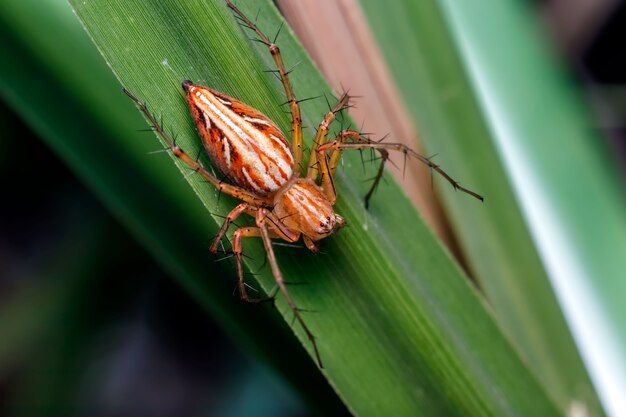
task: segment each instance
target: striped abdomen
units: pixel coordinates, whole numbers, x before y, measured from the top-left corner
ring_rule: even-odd
[[[233,98],[206,87],[195,85],[189,81],[183,81],[183,87],[187,93],[187,100],[194,120],[204,146],[214,165],[236,185],[261,195],[266,195],[277,190],[285,184],[292,176],[294,161],[289,144],[283,134],[273,122],[257,110]]]

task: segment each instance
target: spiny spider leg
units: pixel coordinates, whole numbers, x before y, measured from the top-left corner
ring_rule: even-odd
[[[258,227],[241,227],[236,230],[233,235],[232,250],[236,260],[236,265],[238,281],[238,287],[241,300],[250,303],[258,303],[270,301],[273,301],[273,297],[257,298],[252,298],[248,296],[244,279],[242,247],[241,239],[245,237],[258,237],[262,236]]]
[[[416,152],[404,144],[398,143],[373,142],[368,138],[359,132],[351,130],[344,130],[338,134],[334,141],[326,143],[317,149],[318,157],[322,161],[321,166],[321,175],[322,187],[326,193],[333,193],[333,195],[328,195],[329,200],[335,200],[333,179],[337,164],[343,150],[350,149],[376,149],[381,155],[381,164],[372,186],[365,198],[365,206],[367,207],[371,196],[379,183],[383,173],[383,167],[388,158],[388,150],[393,150],[401,152],[418,160],[423,163],[446,179],[452,185],[455,190],[459,190],[482,201],[485,199],[482,196],[468,189],[463,187],[438,165],[434,163],[428,158]],[[330,158],[326,158],[324,154],[328,151],[333,151]],[[349,140],[353,142],[346,142]]]
[[[155,130],[166,143],[173,154],[188,166],[193,171],[198,173],[219,191],[230,195],[254,206],[265,206],[273,204],[270,198],[259,196],[245,189],[221,181],[203,167],[180,148],[165,132],[152,113],[147,109],[146,105],[135,96],[123,87],[123,92],[134,101],[144,115],[149,121]]]
[[[224,217],[224,221],[220,229],[214,238],[210,247],[209,251],[214,254],[218,252],[223,239],[232,223],[240,216],[245,213],[253,217],[255,217],[258,208],[246,203],[240,203]],[[300,236],[290,230],[271,212],[266,212],[266,217],[269,221],[271,230],[277,237],[288,242],[296,242]]]
[[[241,203],[231,210],[225,218],[223,223],[221,227],[216,236],[215,236],[209,249],[210,252],[214,254],[218,252],[218,246],[219,246],[231,223],[235,221],[238,217],[244,213],[246,213],[251,216],[255,216],[257,208],[246,203]]]
[[[335,119],[336,114],[347,107],[350,99],[348,94],[344,93],[336,103],[332,109],[330,109],[318,127],[309,158],[309,165],[307,173],[307,177],[315,180],[319,174],[320,171],[319,166],[317,149],[327,141],[327,136],[329,132],[329,128],[331,124]]]
[[[268,48],[275,62],[282,84],[284,88],[292,117],[291,126],[292,133],[291,146],[294,159],[294,163],[299,172],[301,168],[303,151],[302,142],[302,120],[299,106],[278,46],[272,41],[229,0],[226,0],[227,6],[252,30],[258,35],[261,40]]]
[[[256,222],[267,254],[267,258],[272,270],[276,282],[289,306],[293,312],[296,319],[300,324],[312,345],[320,368],[323,368],[323,366],[316,342],[315,338],[305,323],[301,315],[299,310],[290,296],[284,281],[282,273],[278,265],[273,248],[271,240],[272,231],[268,229],[268,227],[265,221],[268,213],[266,209],[261,208],[257,211]]]

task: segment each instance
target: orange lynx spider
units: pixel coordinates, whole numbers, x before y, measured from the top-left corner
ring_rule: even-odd
[[[291,115],[292,140],[290,144],[276,125],[262,113],[238,100],[206,87],[193,84],[189,79],[182,82],[192,116],[205,149],[214,165],[227,177],[230,183],[225,183],[208,171],[175,144],[143,103],[124,88],[125,93],[136,103],[174,155],[222,192],[243,201],[229,213],[209,249],[215,254],[231,223],[245,213],[255,218],[256,227],[240,227],[233,233],[232,250],[236,260],[239,293],[242,300],[256,303],[267,299],[250,298],[245,287],[242,254],[242,238],[254,237],[261,238],[276,283],[311,343],[319,366],[323,367],[316,341],[289,294],[273,250],[271,239],[279,239],[295,243],[301,236],[308,249],[318,253],[318,242],[344,226],[345,220],[332,209],[336,199],[334,177],[343,149],[375,149],[381,154],[381,163],[373,184],[365,198],[366,207],[383,174],[383,168],[388,156],[388,150],[397,150],[417,159],[442,176],[456,189],[483,201],[481,196],[461,186],[436,164],[402,144],[374,142],[355,130],[342,130],[331,142],[326,141],[330,126],[339,112],[348,106],[349,96],[345,92],[320,123],[310,154],[306,176],[301,176],[300,169],[302,161],[302,123],[299,106],[294,93],[278,47],[263,34],[234,4],[226,0],[227,6],[232,9],[241,23],[256,33],[269,50],[274,60],[287,97]]]

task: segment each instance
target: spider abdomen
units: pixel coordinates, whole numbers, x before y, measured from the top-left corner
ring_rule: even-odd
[[[267,195],[277,190],[287,183],[293,174],[294,160],[289,144],[280,129],[268,118],[257,110],[233,98],[206,87],[195,85],[189,81],[184,81],[182,85],[187,94],[187,100],[196,126],[205,148],[213,164],[235,184],[259,195]]]

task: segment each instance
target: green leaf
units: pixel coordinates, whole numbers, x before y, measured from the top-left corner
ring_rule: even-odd
[[[358,154],[348,155],[338,177],[340,198],[336,208],[350,223],[344,231],[322,242],[323,254],[313,255],[303,249],[277,248],[280,266],[289,281],[306,285],[292,285],[289,290],[300,307],[311,310],[304,317],[317,339],[326,367],[322,372],[352,412],[357,415],[494,415],[557,415],[557,411],[504,338],[479,297],[392,180],[379,190],[368,212],[361,201],[367,186]],[[193,155],[201,148],[178,85],[183,78],[206,84],[257,107],[288,132],[289,117],[280,106],[284,99],[280,84],[264,71],[272,66],[269,55],[260,44],[253,47],[222,2],[185,3],[167,0],[149,6],[140,1],[71,2],[104,58],[125,87],[147,102],[156,115],[163,116],[165,127],[178,135],[178,144]],[[261,336],[271,319],[261,314],[265,309],[240,307],[237,313],[228,302],[230,292],[213,281],[227,281],[221,276],[207,277],[202,268],[213,264],[201,253],[222,219],[209,213],[228,210],[232,199],[221,198],[196,176],[186,176],[198,197],[181,191],[180,175],[153,172],[156,158],[138,157],[137,142],[148,138],[130,140],[123,132],[143,125],[129,121],[127,112],[137,115],[128,102],[124,108],[107,107],[99,114],[111,131],[99,137],[98,152],[94,152],[93,136],[87,137],[90,147],[61,135],[51,135],[53,142],[76,153],[74,164],[80,174],[94,179],[90,182],[107,202],[126,200],[118,203],[150,248],[166,257],[171,269],[181,273],[180,281],[204,304],[238,330],[256,328],[255,338],[261,346],[275,346],[274,359],[308,371],[312,362],[297,355],[289,337],[275,332]],[[278,37],[288,66],[301,62],[292,77],[299,98],[331,93],[286,29]],[[250,256],[246,265],[266,292],[274,286],[258,242],[248,242],[245,249]],[[311,101],[302,107],[309,136],[327,109],[323,101]],[[263,31],[277,31],[281,19],[265,2],[257,20]],[[78,84],[74,92],[85,101],[98,100],[92,92],[97,84]],[[292,317],[279,296],[276,307],[289,323]],[[481,210],[484,206],[459,194],[469,210]],[[255,16],[258,6],[250,2],[241,6],[248,15]],[[312,351],[299,326],[292,326],[307,350]],[[111,176],[124,178],[129,182],[98,180]],[[200,217],[197,198],[207,207]],[[87,78],[78,73],[76,83]],[[314,385],[303,390],[317,391]]]
[[[490,2],[488,7],[479,1],[454,2],[446,0],[384,4],[369,0],[361,1],[406,104],[422,134],[428,153],[438,153],[437,161],[446,166],[453,166],[457,175],[469,184],[479,184],[487,202],[481,211],[470,208],[445,188],[442,194],[471,267],[503,327],[553,398],[566,410],[576,402],[584,405],[593,416],[603,413],[576,348],[557,298],[562,302],[566,317],[587,358],[599,345],[617,349],[614,357],[624,357],[623,306],[613,295],[625,293],[622,255],[626,247],[623,189],[586,112],[575,89],[559,67],[527,3],[511,1]],[[616,342],[599,343],[600,334],[592,336],[593,329],[608,325]],[[605,316],[606,322],[590,322],[592,314],[583,304]],[[599,356],[590,364],[608,363]],[[615,379],[607,388],[621,386]],[[581,287],[593,289],[597,297]],[[608,366],[621,367],[615,361]]]

